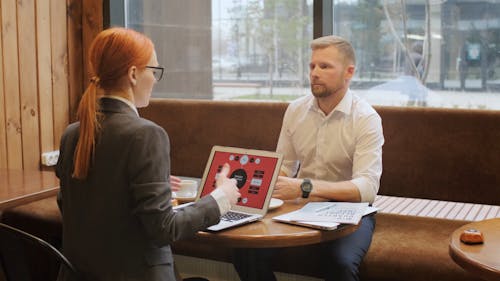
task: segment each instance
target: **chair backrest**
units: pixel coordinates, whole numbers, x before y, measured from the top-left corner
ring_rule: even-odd
[[[64,272],[67,277],[63,280],[78,280],[77,272],[74,267],[61,252],[48,243],[41,239],[25,232],[5,224],[0,223],[0,271],[3,269],[3,277],[8,281],[42,281],[56,280],[60,271]],[[0,272],[0,281],[2,277],[2,273]]]

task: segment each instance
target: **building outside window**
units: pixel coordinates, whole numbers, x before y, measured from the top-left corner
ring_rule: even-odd
[[[500,109],[500,6],[500,0],[477,1],[465,0],[317,0],[331,5],[324,5],[323,25],[328,27],[323,31],[345,37],[352,42],[357,54],[357,71],[350,87],[374,105],[446,107],[480,109]],[[186,0],[152,1],[139,0],[111,1],[111,25],[123,25],[148,34],[155,43],[160,63],[166,67],[166,78],[157,85],[153,96],[169,98],[195,98],[225,100],[252,100],[289,101],[309,93],[308,66],[310,53],[309,43],[313,38],[313,0],[216,0],[208,1]]]

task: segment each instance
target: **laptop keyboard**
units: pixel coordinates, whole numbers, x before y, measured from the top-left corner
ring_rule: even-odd
[[[232,221],[236,221],[252,216],[248,214],[238,213],[230,211],[225,214],[221,216],[221,220],[232,222]]]

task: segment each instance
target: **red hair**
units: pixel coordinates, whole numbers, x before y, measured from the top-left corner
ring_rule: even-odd
[[[80,122],[79,132],[80,132],[74,156],[74,164],[73,177],[79,179],[86,179],[94,157],[96,139],[100,129],[100,119],[97,88],[101,88],[104,92],[112,90],[120,90],[122,78],[126,76],[130,67],[135,66],[140,69],[145,67],[148,63],[154,51],[154,46],[151,40],[145,35],[130,29],[122,28],[110,28],[99,33],[90,46],[89,57],[89,69],[92,77],[91,82],[84,93],[80,101],[77,113],[77,117]]]

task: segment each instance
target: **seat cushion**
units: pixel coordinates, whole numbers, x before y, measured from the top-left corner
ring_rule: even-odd
[[[454,263],[448,252],[448,247],[450,236],[455,229],[469,222],[463,221],[392,214],[382,214],[378,213],[376,227],[371,246],[365,258],[361,268],[362,276],[366,276],[371,280],[438,280],[442,281],[447,280],[454,281],[461,280],[466,281],[479,280]]]
[[[44,199],[39,200],[8,209],[3,212],[1,219],[3,223],[13,226],[36,236],[48,242],[57,248],[59,248],[61,244],[62,230],[62,218],[59,209],[58,209],[56,196],[52,196]]]

